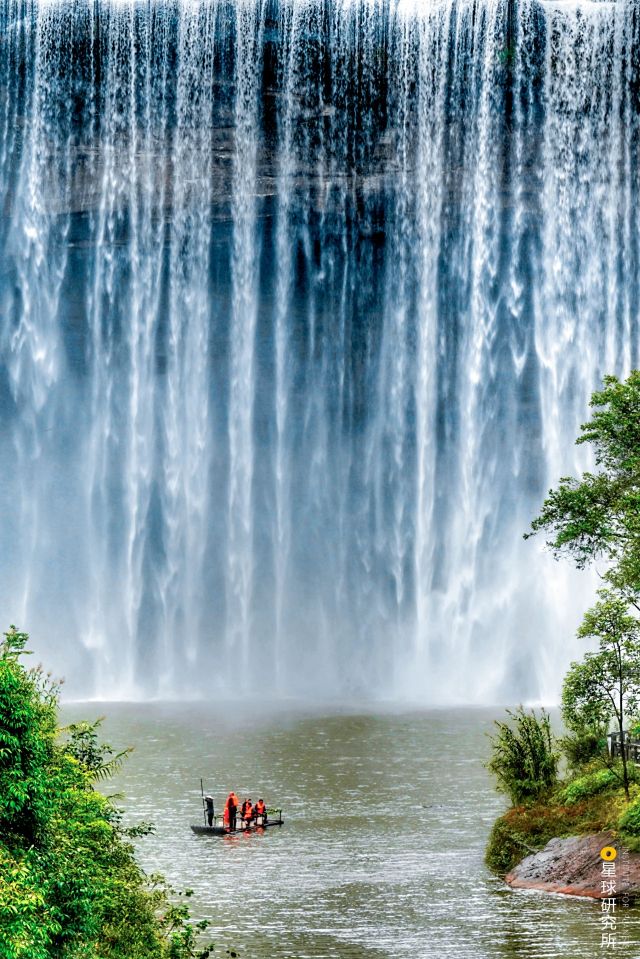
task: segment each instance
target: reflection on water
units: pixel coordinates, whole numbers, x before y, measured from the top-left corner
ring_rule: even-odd
[[[224,705],[108,705],[105,734],[116,746],[135,744],[135,752],[115,786],[126,794],[130,816],[154,820],[158,831],[140,844],[140,858],[148,871],[162,870],[175,886],[193,888],[195,911],[209,919],[221,954],[234,945],[246,959],[381,959],[385,957],[492,959],[611,956],[620,959],[636,959],[639,953],[638,911],[623,910],[618,921],[619,942],[615,949],[601,949],[600,905],[588,901],[512,892],[483,867],[483,848],[492,822],[503,806],[482,766],[495,710],[465,710],[364,714],[347,711],[326,715],[308,710]],[[201,822],[200,775],[220,812],[228,790],[284,808],[285,825],[261,835],[238,835],[223,839],[193,836],[188,824]],[[93,714],[96,707],[76,704],[65,708],[65,720]]]

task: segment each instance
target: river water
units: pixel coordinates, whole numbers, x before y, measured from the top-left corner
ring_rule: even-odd
[[[410,959],[552,959],[591,959],[598,955],[634,959],[640,954],[640,934],[636,910],[620,910],[616,948],[601,948],[600,905],[585,900],[512,892],[483,866],[483,851],[491,825],[504,806],[483,767],[495,710],[467,709],[419,711],[313,710],[288,706],[179,704],[108,704],[104,736],[116,746],[135,744],[135,751],[113,787],[125,793],[128,818],[154,820],[157,832],[139,843],[140,860],[148,871],[162,871],[177,888],[193,888],[193,912],[210,920],[217,955],[235,948],[244,959]],[[200,775],[220,810],[229,789],[284,809],[285,825],[260,835],[207,838],[193,836],[188,824],[201,822]],[[93,703],[65,707],[65,721],[99,714]]]

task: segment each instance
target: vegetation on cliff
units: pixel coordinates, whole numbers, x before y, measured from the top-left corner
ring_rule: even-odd
[[[628,730],[640,732],[640,371],[633,371],[625,382],[606,376],[603,389],[592,395],[592,419],[582,427],[577,443],[591,444],[597,471],[584,473],[580,479],[565,477],[550,491],[526,538],[542,531],[548,536],[547,544],[557,558],[567,557],[580,569],[600,559],[605,565],[597,601],[585,614],[577,635],[591,646],[580,661],[572,663],[563,682],[562,715],[567,734],[558,740],[551,734],[548,717],[518,711],[498,726],[489,767],[496,777],[498,788],[509,796],[513,807],[494,824],[487,851],[487,864],[496,872],[505,873],[527,854],[542,849],[551,838],[613,829],[631,849],[640,849],[640,769],[628,760],[625,750],[617,758],[609,755],[606,735],[613,727],[622,739]],[[558,778],[558,759],[564,755],[565,777]]]
[[[603,760],[598,758],[585,766],[581,772],[559,780],[552,788],[540,790],[535,798],[523,803],[514,803],[508,811],[496,821],[490,835],[485,857],[488,867],[503,876],[525,857],[544,848],[551,839],[611,830],[618,835],[626,847],[633,851],[640,851],[640,772],[634,766],[630,768],[629,802],[620,781],[622,766],[614,764],[610,770],[600,764]]]
[[[196,946],[203,924],[192,923],[184,900],[176,899],[161,877],[146,877],[136,862],[131,839],[151,830],[148,823],[125,829],[117,806],[94,787],[96,782],[109,776],[125,758],[98,740],[97,724],[77,724],[60,733],[58,726],[58,687],[39,669],[27,669],[23,661],[28,636],[12,627],[0,644],[0,956],[4,959],[190,959],[208,956],[210,950]]]

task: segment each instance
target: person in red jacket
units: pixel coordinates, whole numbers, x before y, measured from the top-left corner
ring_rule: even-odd
[[[225,826],[231,831],[236,831],[237,805],[235,794],[231,792],[227,799],[224,812]]]
[[[245,828],[249,828],[254,817],[253,808],[250,798],[247,798],[243,804],[242,809],[242,817]]]
[[[256,804],[255,811],[256,821],[258,825],[266,825],[267,819],[267,813],[266,806],[263,799],[259,799]]]

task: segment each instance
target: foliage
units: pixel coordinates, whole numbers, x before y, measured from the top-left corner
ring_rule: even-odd
[[[567,555],[581,569],[600,556],[612,561],[629,582],[640,583],[638,576],[640,549],[640,371],[635,370],[623,383],[613,376],[605,376],[603,389],[592,395],[591,406],[594,412],[590,421],[582,426],[578,444],[587,443],[593,448],[598,473],[584,473],[581,480],[565,477],[561,479],[557,489],[549,491],[539,517],[534,520],[528,537],[544,530],[550,537],[547,543],[557,557]]]
[[[571,781],[564,790],[563,797],[565,803],[571,805],[611,788],[620,787],[620,777],[613,769],[601,768]]]
[[[613,376],[605,377],[602,389],[594,393],[591,400],[592,415],[590,421],[582,425],[577,444],[590,444],[598,471],[584,473],[580,479],[562,477],[557,488],[550,491],[526,538],[543,530],[550,538],[546,541],[556,557],[569,556],[580,569],[601,556],[610,564],[603,577],[607,587],[599,592],[599,601],[586,614],[578,633],[581,638],[598,641],[598,653],[587,653],[581,663],[573,663],[565,680],[563,695],[563,719],[574,735],[565,741],[569,761],[575,769],[583,755],[587,760],[601,752],[597,740],[602,729],[607,730],[612,719],[621,733],[625,721],[634,710],[640,693],[640,625],[632,610],[640,611],[640,371],[634,370],[624,382]],[[622,775],[628,793],[628,770],[624,759]]]
[[[613,722],[621,734],[626,724],[637,722],[640,703],[640,534],[640,371],[633,371],[624,383],[613,376],[605,377],[603,389],[593,394],[591,420],[582,426],[578,444],[589,444],[594,452],[596,471],[584,473],[580,479],[565,477],[550,491],[526,538],[544,531],[555,558],[569,557],[579,569],[603,558],[607,565],[597,603],[585,614],[578,636],[598,646],[571,665],[563,683],[562,714],[568,733],[560,742],[572,771],[583,771],[577,778],[540,794],[540,801],[514,807],[495,824],[487,852],[487,863],[497,872],[505,871],[526,855],[526,849],[542,848],[551,837],[620,828],[627,845],[640,849],[640,787],[632,781],[638,777],[625,758],[613,761],[606,752],[606,734]],[[491,761],[510,770],[500,785],[515,803],[525,798],[518,794],[516,772],[519,753],[505,734],[501,751]]]
[[[636,619],[628,615],[626,602],[608,590],[599,590],[600,601],[586,613],[578,634],[581,638],[596,639],[599,644],[598,652],[588,652],[581,663],[573,663],[565,679],[562,701],[563,718],[570,728],[580,725],[592,728],[606,726],[612,717],[618,718],[621,711],[624,719],[636,709],[640,692],[640,625]]]
[[[598,832],[615,826],[619,814],[617,806],[609,794],[598,794],[571,805],[562,803],[563,786],[558,794],[554,794],[535,804],[512,807],[494,823],[485,854],[485,862],[492,871],[500,875],[506,874],[525,857],[543,849],[552,838]]]
[[[490,870],[499,875],[505,875],[530,853],[537,851],[537,847],[532,846],[528,838],[524,836],[518,829],[514,828],[506,816],[498,818],[492,827],[485,854],[485,861]]]
[[[56,691],[47,687],[40,672],[34,670],[27,672],[18,663],[27,641],[27,635],[12,629],[2,647],[0,678],[0,834],[4,834],[11,845],[14,841],[35,842],[42,833],[48,814],[48,784],[46,771],[52,759],[56,717],[51,703]]]
[[[572,663],[564,681],[562,697],[563,717],[569,726],[602,727],[614,719],[619,732],[623,732],[626,717],[634,714],[640,701],[640,624],[636,618],[628,613],[628,600],[611,590],[599,590],[599,602],[586,613],[578,634],[582,638],[598,640],[598,652],[587,652],[581,662]],[[622,779],[627,795],[629,779],[626,757],[622,757]]]
[[[91,773],[92,779],[99,781],[107,779],[116,774],[121,769],[123,762],[132,750],[128,748],[116,754],[110,745],[100,741],[98,732],[104,719],[100,718],[92,723],[85,721],[69,725],[60,731],[68,735],[68,740],[64,745],[64,750],[73,757],[87,770]]]
[[[98,742],[97,724],[80,724],[67,730],[67,740],[61,743],[56,740],[58,689],[38,670],[27,670],[21,662],[28,636],[12,627],[0,645],[0,956],[4,959],[188,959],[209,954],[196,945],[201,926],[192,924],[185,903],[175,904],[173,891],[157,878],[149,882],[137,864],[128,837],[149,831],[148,824],[127,831],[120,826],[121,815],[112,802],[94,789],[93,782],[107,774],[124,757]]]
[[[491,870],[500,875],[507,873],[525,857],[544,848],[551,839],[571,836],[592,834],[607,830],[616,830],[623,814],[630,807],[626,802],[622,788],[618,783],[617,789],[606,789],[583,798],[573,803],[565,802],[566,784],[559,783],[556,789],[536,803],[512,807],[496,821],[492,830],[485,855],[485,861]],[[640,785],[631,784],[633,803],[640,802]],[[624,838],[626,847],[632,848],[633,838],[626,832]]]
[[[554,748],[554,740],[551,730],[549,717],[543,709],[539,718],[534,711],[527,714],[521,706],[515,712],[507,711],[511,722],[495,722],[498,731],[492,742],[492,756],[487,766],[497,779],[497,788],[508,795],[515,805],[534,800],[553,786],[557,779],[558,755]]]
[[[596,759],[606,763],[608,759],[607,744],[607,733],[608,725],[604,724],[589,725],[578,722],[572,725],[568,734],[560,738],[559,743],[562,752],[566,758],[569,770],[574,773],[582,770]]]
[[[628,806],[619,818],[618,823],[619,829],[623,832],[634,837],[640,837],[640,799]]]

